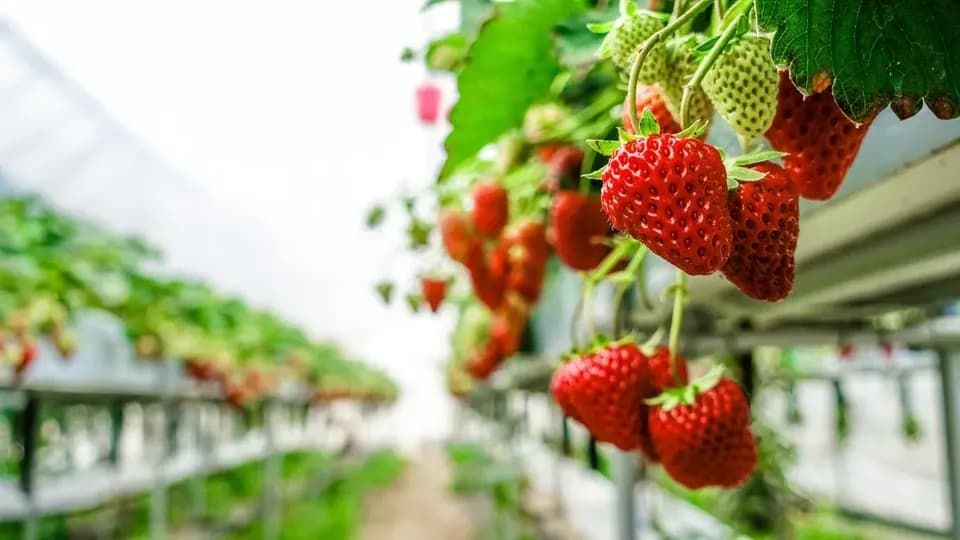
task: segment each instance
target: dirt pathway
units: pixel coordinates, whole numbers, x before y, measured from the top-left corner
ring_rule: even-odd
[[[423,449],[419,455],[412,456],[403,475],[392,486],[369,495],[365,504],[360,536],[360,540],[469,540],[473,536],[469,508],[448,491],[450,473],[443,449],[438,446],[430,446]]]

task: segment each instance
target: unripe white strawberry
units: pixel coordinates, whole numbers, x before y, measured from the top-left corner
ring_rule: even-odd
[[[776,113],[779,75],[770,55],[770,40],[764,37],[747,34],[728,44],[707,72],[702,82],[702,88],[718,112],[738,134],[749,140],[761,135],[769,128]]]

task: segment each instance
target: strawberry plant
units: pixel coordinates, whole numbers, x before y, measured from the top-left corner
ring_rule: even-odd
[[[957,117],[960,82],[949,60],[960,56],[960,7],[946,0],[935,0],[916,10],[905,4],[778,0],[693,0],[664,3],[517,0],[507,3],[463,2],[462,32],[439,39],[428,51],[456,43],[456,62],[429,60],[456,75],[459,98],[452,112],[445,159],[434,186],[412,197],[438,209],[435,217],[418,217],[439,227],[438,255],[451,270],[447,300],[462,308],[446,372],[450,394],[465,398],[512,358],[549,283],[551,263],[580,276],[580,300],[570,323],[568,355],[557,362],[549,390],[566,417],[583,425],[597,441],[640,452],[685,487],[740,487],[739,494],[780,490],[753,434],[750,404],[732,375],[693,378],[681,353],[687,277],[713,275],[728,282],[732,293],[771,303],[788,299],[799,276],[795,257],[802,228],[801,199],[824,201],[838,193],[877,114],[888,105],[903,119],[927,105],[940,119]],[[627,298],[663,323],[642,348],[625,331]],[[676,279],[659,302],[647,293],[647,265],[654,255],[676,268]],[[593,295],[604,284],[613,291],[608,339],[597,330]],[[738,135],[739,150],[716,145],[725,130]]]

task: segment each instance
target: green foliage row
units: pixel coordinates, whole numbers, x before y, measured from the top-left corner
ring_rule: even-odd
[[[61,215],[33,197],[0,199],[0,319],[9,327],[26,322],[32,331],[49,331],[79,309],[105,310],[121,319],[135,343],[147,338],[154,342],[154,354],[201,361],[226,357],[231,365],[270,365],[298,363],[295,372],[313,382],[329,382],[378,397],[392,397],[397,390],[385,374],[344,356],[334,344],[314,341],[300,328],[267,311],[255,308],[238,298],[222,295],[203,282],[182,278],[161,277],[151,270],[160,258],[159,252],[136,238],[113,235],[93,225]]]

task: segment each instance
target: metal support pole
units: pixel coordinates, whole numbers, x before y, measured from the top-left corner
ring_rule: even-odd
[[[938,355],[942,392],[942,405],[943,413],[948,487],[951,521],[949,539],[960,540],[960,424],[960,412],[958,398],[958,391],[960,391],[960,350],[937,350]]]
[[[162,438],[159,445],[160,453],[155,464],[154,481],[150,496],[149,517],[150,540],[167,540],[167,501],[165,465],[168,452],[173,446],[170,436],[176,432],[170,428],[169,417],[174,414],[174,409],[171,403],[165,403],[161,410],[161,424],[158,435]]]
[[[281,482],[281,449],[277,447],[276,435],[276,413],[271,402],[266,402],[263,407],[263,427],[266,438],[267,454],[263,464],[263,489],[262,514],[263,524],[262,528],[263,540],[276,540],[279,536],[281,525],[281,499],[282,495]]]
[[[23,523],[23,540],[31,540],[37,539],[37,517],[34,506],[33,494],[36,465],[36,455],[38,444],[38,433],[40,413],[40,402],[36,394],[29,392],[26,396],[25,406],[21,412],[19,427],[23,449],[23,456],[21,461],[19,482],[20,488],[28,500],[28,513]]]
[[[118,465],[120,453],[120,444],[124,421],[124,408],[122,403],[117,402],[110,405],[110,444],[108,458],[109,464],[114,467]]]
[[[636,453],[615,450],[613,454],[613,472],[616,488],[616,527],[618,540],[636,540],[636,520],[635,516],[636,500],[635,493],[638,464],[638,457]]]
[[[206,475],[210,467],[212,446],[210,442],[210,436],[206,431],[208,418],[212,418],[208,413],[207,405],[200,403],[189,409],[193,421],[192,425],[194,432],[194,443],[199,454],[202,465],[200,472],[190,479],[189,485],[191,501],[191,518],[201,523],[206,517],[206,504],[207,500],[206,487]]]

